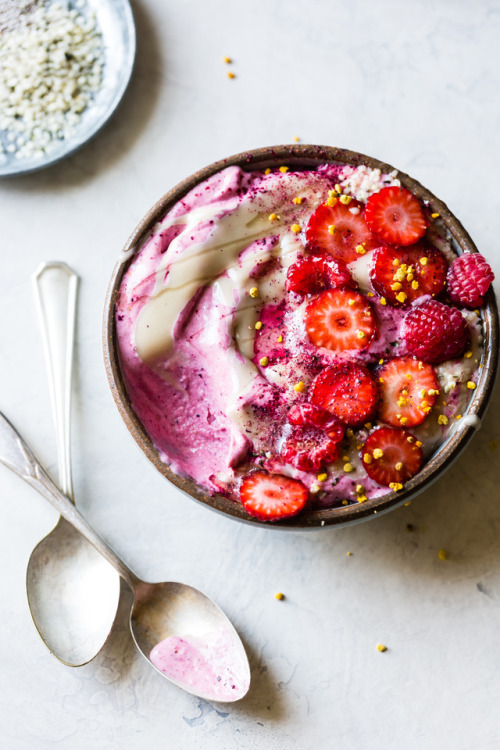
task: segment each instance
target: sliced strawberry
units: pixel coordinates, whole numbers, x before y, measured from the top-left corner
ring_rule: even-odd
[[[423,459],[422,451],[415,439],[410,433],[403,430],[384,426],[371,433],[367,439],[361,451],[363,465],[369,477],[382,486],[401,485],[420,471]],[[401,486],[396,486],[392,489],[401,489]]]
[[[301,294],[315,294],[324,290],[346,285],[354,285],[353,280],[344,262],[325,254],[305,257],[290,266],[287,273],[286,290]]]
[[[327,410],[345,424],[355,427],[370,419],[374,415],[377,401],[377,387],[368,369],[363,365],[351,362],[341,365],[327,367],[317,375],[311,386],[310,397],[313,403]]]
[[[447,270],[447,262],[442,252],[423,241],[409,248],[379,247],[373,254],[373,259],[370,275],[371,282],[375,290],[393,306],[401,306],[408,305],[423,295],[437,296],[445,286]]]
[[[439,384],[433,367],[420,361],[407,358],[397,358],[387,362],[378,370],[381,399],[379,410],[379,414],[382,421],[396,427],[412,427],[422,423],[430,412],[439,392]]]
[[[421,203],[411,192],[404,188],[393,186],[384,188],[370,196],[366,205],[365,214],[366,223],[370,230],[388,244],[407,246],[413,244],[423,236],[427,228],[427,221]]]
[[[361,350],[366,348],[370,343],[376,331],[376,322],[374,313],[370,303],[362,295],[357,292],[344,289],[336,289],[323,292],[308,304],[305,314],[305,326],[310,340],[318,347],[324,347],[333,351]]]
[[[304,507],[308,499],[308,490],[301,482],[278,474],[270,474],[261,470],[247,475],[243,478],[240,491],[240,500],[249,514],[261,520],[275,521],[291,517],[299,513]]]
[[[326,252],[347,264],[360,257],[355,248],[363,243],[366,250],[374,248],[372,235],[365,222],[363,205],[353,200],[346,206],[338,200],[332,207],[327,202],[319,206],[310,217],[306,231],[306,242],[307,248],[311,253]]]

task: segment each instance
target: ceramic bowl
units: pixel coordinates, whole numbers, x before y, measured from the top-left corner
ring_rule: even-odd
[[[232,156],[214,163],[189,177],[166,193],[151,209],[132,233],[113,272],[106,300],[103,337],[105,363],[109,382],[114,399],[127,428],[153,465],[171,482],[190,496],[211,508],[235,519],[270,528],[302,529],[350,524],[378,516],[407,502],[431,486],[453,463],[472,438],[486,410],[493,388],[497,369],[499,336],[497,307],[493,290],[488,292],[482,311],[484,342],[483,360],[477,384],[462,424],[434,454],[417,475],[406,483],[403,490],[397,493],[390,491],[381,496],[362,503],[334,509],[306,510],[292,519],[270,524],[249,517],[241,504],[217,494],[213,496],[190,479],[177,475],[161,460],[155,447],[132,408],[122,376],[115,324],[115,302],[123,276],[134,256],[135,249],[139,248],[153,226],[181,199],[195,186],[228,166],[235,165],[247,170],[260,170],[285,164],[291,168],[311,168],[323,163],[332,162],[355,166],[363,164],[386,173],[393,171],[392,166],[358,153],[338,148],[296,144],[258,149]],[[438,212],[451,235],[458,252],[477,252],[477,248],[464,228],[444,203],[410,176],[398,171],[400,182],[422,201],[428,202],[432,212]]]

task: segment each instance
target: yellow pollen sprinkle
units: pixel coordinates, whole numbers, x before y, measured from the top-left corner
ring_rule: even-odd
[[[443,425],[447,425],[449,421],[448,417],[445,415],[440,414],[438,418],[438,424]]]
[[[275,594],[275,599],[279,600],[283,600],[285,597],[283,593],[281,592],[279,592]]]
[[[367,292],[367,297],[374,297],[374,293],[370,292]]]
[[[412,281],[412,285],[411,283],[412,289],[417,290],[419,287],[419,282],[415,280],[416,281]]]
[[[407,389],[403,389],[401,392],[402,396],[408,396],[409,394],[408,395],[408,391]]]
[[[404,426],[407,424],[408,418],[406,417],[401,417],[400,420],[401,425]]]
[[[300,196],[296,196],[298,197],[293,198],[293,203],[297,205],[301,205],[303,201],[303,198]]]
[[[364,491],[364,486],[361,484],[357,484],[356,487],[356,492],[359,493]]]
[[[407,296],[404,292],[400,292],[396,297],[397,301],[401,302],[399,303],[403,303],[406,301],[407,297]]]
[[[435,212],[436,213],[432,213],[431,216],[432,219],[438,218],[440,215],[439,213]]]
[[[406,277],[406,281],[409,282],[413,281],[414,277],[414,274],[412,273],[408,273]],[[416,288],[418,288],[417,286]]]
[[[397,405],[400,407],[407,405],[407,399],[403,398],[405,397],[400,397],[397,402]]]
[[[356,497],[358,503],[363,503],[367,500],[367,496],[363,494],[361,494]]]
[[[364,462],[368,464],[371,464],[373,459],[372,458],[371,454],[367,453],[365,453],[363,457]]]
[[[383,377],[379,377],[379,382],[382,383],[384,382],[384,378]]]
[[[353,299],[349,299],[348,301],[348,305],[351,306],[353,306],[355,304],[355,300]]]
[[[384,359],[382,359],[384,358],[380,359],[378,364],[381,365],[384,363]]]
[[[349,463],[344,464],[344,468],[343,466],[345,472],[348,473],[352,472],[354,469],[351,463],[347,462]]]
[[[341,195],[341,196],[339,199],[342,204],[347,206],[348,205],[349,205],[352,200],[352,197],[347,195]]]
[[[230,71],[230,72],[227,73],[227,77],[230,79],[234,79],[236,77],[234,73]]]
[[[335,225],[331,225],[328,227],[328,231],[330,235],[333,235],[335,231]]]
[[[279,170],[281,173],[285,173],[289,171],[289,167],[285,166],[281,166],[279,169]]]
[[[460,414],[459,414],[455,416],[456,421],[457,420],[461,419],[462,415]]]
[[[423,400],[420,405],[422,409],[429,407],[429,402],[425,400]]]
[[[417,447],[422,447],[422,442],[418,440],[415,443]]]
[[[380,300],[381,305],[385,306],[387,305],[387,301],[385,297],[381,297]]]
[[[337,204],[338,200],[334,195],[332,190],[332,193],[327,200],[327,204],[329,207],[333,207]]]
[[[396,462],[395,469],[398,471],[402,471],[400,470],[404,467],[403,466],[402,462],[398,462],[397,464]]]
[[[384,454],[382,449],[379,448],[375,448],[373,451],[373,457],[376,459],[378,459],[382,458]]]
[[[346,551],[346,556],[352,556],[352,552],[348,551],[347,553]]]
[[[468,351],[463,355],[467,358],[471,358],[472,356],[472,351]]]
[[[471,390],[474,390],[476,387],[476,383],[475,383],[472,381],[468,381],[467,384],[467,388]]]
[[[346,455],[345,454],[342,458],[342,459],[344,462],[348,462],[349,461],[349,457]]]
[[[392,263],[395,267],[399,266],[400,261],[398,260],[400,259],[395,258]]]
[[[223,58],[224,63],[229,64],[233,61],[232,60],[230,57],[227,56]]]
[[[401,490],[403,488],[403,484],[401,483],[393,482],[389,484],[390,489],[391,489],[396,492]]]
[[[424,368],[425,367],[423,362],[419,361],[418,364],[418,368],[419,370],[423,370]]]
[[[365,429],[369,430],[372,429],[372,423],[370,422],[368,422],[364,424]]]
[[[342,505],[347,506],[348,504],[348,500],[344,499],[343,501],[342,499]]]
[[[268,365],[269,364],[269,360],[268,357],[263,357],[259,360],[259,364],[264,367]]]
[[[404,376],[409,380],[412,380],[412,375],[408,373]]]
[[[343,191],[339,184],[336,184],[335,187],[335,192],[339,194],[339,195],[342,194]]]
[[[423,398],[425,397],[427,393],[426,389],[422,389],[420,392],[421,397]]]
[[[310,492],[314,494],[318,493],[320,490],[321,489],[319,485],[315,484],[312,484],[310,488]]]
[[[413,436],[409,436],[408,435],[407,440],[409,443],[413,443],[414,441],[414,440]]]
[[[438,556],[439,560],[446,560],[448,556],[447,551],[444,549],[440,549],[438,552]]]
[[[366,249],[362,244],[358,244],[355,249],[356,253],[363,255],[366,253]]]
[[[264,172],[265,176],[266,175],[270,174],[272,170],[270,169],[272,168],[266,168]]]
[[[361,330],[358,330],[357,332],[357,336],[360,340],[361,339],[365,338],[366,334]]]
[[[254,326],[256,330],[261,330],[263,326],[263,325],[261,321],[257,321]]]
[[[276,213],[271,213],[268,218],[269,218],[269,221],[275,221],[279,218],[278,217]]]
[[[383,644],[377,644],[377,646],[376,647],[379,652],[383,652],[387,651],[387,647]]]
[[[300,225],[298,224],[293,224],[291,227],[292,231],[296,234],[300,233],[301,229]]]
[[[279,335],[277,340],[279,344],[283,342],[283,336],[281,335]]]
[[[295,391],[300,393],[304,391],[306,387],[303,381],[300,381],[294,385],[294,389]]]
[[[300,142],[300,137],[298,136],[294,136],[294,141],[296,142]]]
[[[423,257],[419,259],[421,260],[420,261],[421,265],[426,266],[428,262],[428,258],[427,257]]]
[[[317,480],[320,482],[324,482],[326,481],[328,477],[327,473],[320,473],[319,475],[318,473]]]
[[[402,284],[399,282],[396,282],[390,286],[393,291],[398,291],[402,288]]]
[[[259,291],[257,287],[252,287],[249,291],[249,295],[253,298],[257,298],[259,295]]]

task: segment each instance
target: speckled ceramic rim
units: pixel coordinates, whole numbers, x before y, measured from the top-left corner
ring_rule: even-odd
[[[238,154],[214,163],[190,176],[164,195],[150,210],[133,232],[113,273],[106,298],[103,335],[103,342],[106,371],[113,396],[125,424],[140,447],[155,466],[169,481],[193,498],[229,516],[261,527],[299,529],[351,524],[380,515],[404,504],[426,489],[449,468],[474,435],[475,428],[464,425],[438,450],[418,475],[409,481],[400,493],[391,492],[363,503],[334,509],[306,510],[293,519],[270,524],[251,518],[239,503],[218,495],[212,496],[191,480],[174,474],[162,460],[133,410],[122,377],[115,325],[115,303],[122,278],[134,255],[134,250],[140,247],[153,227],[188,191],[220,170],[233,165],[249,170],[286,165],[293,169],[314,167],[322,163],[333,162],[356,166],[363,164],[386,173],[393,171],[394,167],[362,154],[334,147],[295,144],[291,145],[262,148]],[[498,361],[498,313],[494,293],[490,289],[482,312],[485,348],[478,383],[467,413],[482,419],[493,390]],[[400,182],[422,200],[428,202],[433,212],[439,213],[461,251],[477,252],[477,248],[464,228],[445,205],[419,183],[404,173],[398,172]]]

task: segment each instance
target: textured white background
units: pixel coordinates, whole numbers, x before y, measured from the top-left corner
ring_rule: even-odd
[[[218,516],[181,495],[150,466],[122,424],[107,388],[101,353],[101,316],[106,285],[119,250],[138,220],[165,191],[201,166],[247,148],[290,142],[296,134],[304,142],[342,146],[376,156],[413,175],[450,205],[500,275],[498,227],[500,156],[500,4],[494,0],[377,0],[322,1],[137,0],[138,58],[134,78],[119,113],[98,138],[73,157],[45,172],[0,182],[1,259],[0,300],[0,405],[53,473],[56,468],[54,436],[29,278],[41,260],[60,258],[73,265],[82,276],[73,433],[75,490],[78,506],[144,579],[188,581],[214,597],[235,623],[246,644],[254,673],[248,698],[233,706],[212,705],[179,691],[154,672],[134,651],[122,611],[116,631],[95,661],[79,670],[65,667],[48,653],[31,623],[24,588],[25,567],[32,548],[55,522],[55,513],[33,491],[0,466],[0,560],[2,601],[0,627],[0,722],[3,746],[12,750],[56,748],[104,750],[143,748],[329,748],[353,750],[497,749],[500,741],[500,556],[499,451],[489,446],[499,436],[500,398],[497,393],[483,427],[459,462],[427,493],[402,510],[352,529],[298,533],[257,530]],[[236,80],[228,80],[223,56],[233,57]],[[445,563],[437,559],[442,546],[451,553]],[[382,655],[374,647],[382,640],[390,649]],[[287,594],[284,602],[274,600],[278,589]]]

